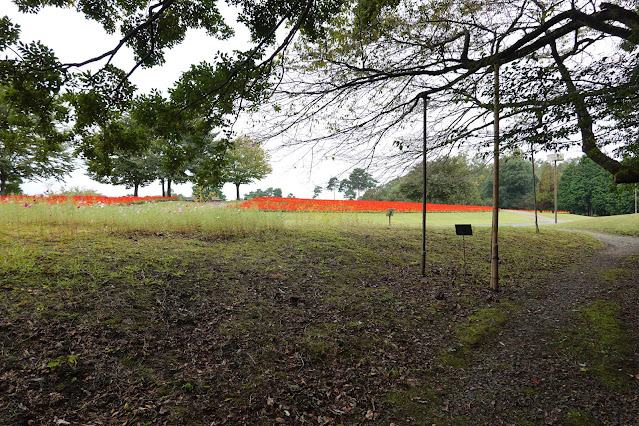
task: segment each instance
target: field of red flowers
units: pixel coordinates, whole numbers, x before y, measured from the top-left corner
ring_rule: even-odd
[[[22,195],[0,196],[0,202],[4,203],[7,202],[32,204],[41,203],[55,204],[70,203],[77,205],[108,204],[118,204],[144,201],[165,200],[175,200],[178,198],[172,197],[135,197],[131,196],[113,197],[102,196],[80,195],[73,196],[55,195],[50,195],[46,196],[42,195],[34,196]]]
[[[363,212],[384,212],[390,209],[395,209],[396,212],[422,212],[422,203],[375,201],[353,200],[323,200],[268,197],[258,197],[244,202],[239,206],[242,208],[255,208],[261,210],[286,211]],[[476,206],[441,204],[437,204],[427,203],[427,211],[432,212],[470,212],[489,211],[493,208],[489,206]]]

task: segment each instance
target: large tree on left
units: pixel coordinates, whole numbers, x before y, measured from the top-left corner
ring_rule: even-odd
[[[5,195],[8,184],[21,182],[26,179],[44,179],[53,177],[58,178],[68,173],[73,167],[68,148],[71,134],[63,128],[68,119],[68,111],[60,94],[62,83],[62,75],[53,68],[57,61],[53,52],[40,43],[17,44],[19,29],[3,17],[0,21],[0,52],[8,47],[20,57],[19,61],[7,58],[0,60],[0,195]]]
[[[231,54],[212,54],[210,64],[213,69],[220,68],[227,78],[219,80],[201,81],[202,90],[189,97],[181,107],[189,108],[200,106],[209,99],[233,90],[233,85],[238,84],[248,92],[260,85],[261,78],[272,73],[278,57],[285,47],[291,44],[295,34],[301,31],[313,38],[323,35],[323,23],[341,8],[343,2],[338,0],[226,0],[222,2],[207,0],[110,0],[103,1],[87,0],[66,1],[62,0],[12,0],[22,13],[37,13],[48,6],[64,9],[74,9],[88,19],[98,22],[107,34],[119,34],[119,41],[108,51],[87,52],[84,60],[73,63],[55,63],[52,68],[64,74],[68,84],[75,92],[95,89],[115,104],[120,101],[121,89],[126,88],[130,76],[139,68],[149,68],[165,64],[167,52],[184,41],[189,30],[204,30],[208,36],[220,40],[221,45],[233,43],[230,39],[237,24],[245,26],[250,34],[250,44],[244,51],[236,50]],[[126,48],[133,52],[134,63],[130,68],[123,70],[117,84],[106,88],[101,83],[103,70],[113,70],[116,57]],[[0,16],[0,52],[4,55],[6,47],[19,39],[10,17]],[[236,13],[226,14],[236,16],[236,22],[228,22],[219,6],[230,6]],[[78,77],[77,70],[83,71],[90,77],[81,86],[73,86]],[[235,107],[251,107],[250,102],[240,101]],[[15,63],[21,62],[20,56],[15,56]],[[284,38],[275,36],[284,34]]]

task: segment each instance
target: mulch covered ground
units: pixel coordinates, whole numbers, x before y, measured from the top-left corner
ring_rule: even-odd
[[[0,245],[10,254],[0,276],[2,298],[0,304],[0,424],[160,424],[572,424],[633,424],[639,416],[639,321],[638,310],[639,245],[633,239],[613,237],[593,255],[593,242],[584,236],[566,237],[548,234],[544,238],[504,230],[504,241],[526,243],[517,251],[502,250],[504,290],[496,295],[486,289],[486,252],[488,232],[479,231],[468,247],[469,276],[463,276],[457,238],[447,232],[435,232],[429,239],[428,277],[419,276],[419,238],[412,229],[379,232],[293,232],[211,239],[185,236],[4,233]],[[611,328],[603,330],[592,324],[593,317]],[[596,336],[614,336],[599,346]]]

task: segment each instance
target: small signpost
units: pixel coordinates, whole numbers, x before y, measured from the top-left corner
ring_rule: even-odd
[[[465,250],[465,236],[470,236],[473,234],[472,231],[472,226],[469,224],[455,224],[456,233],[457,235],[461,235],[463,238],[463,257],[464,271],[464,275],[466,275],[466,271]]]
[[[394,214],[395,210],[394,208],[389,208],[386,213],[386,216],[388,216],[389,222],[389,228],[391,225],[391,218]]]

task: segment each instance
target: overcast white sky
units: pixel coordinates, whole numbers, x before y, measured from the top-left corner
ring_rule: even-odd
[[[0,0],[0,14],[10,16],[13,21],[21,26],[21,41],[39,40],[54,51],[62,62],[79,62],[112,49],[118,41],[118,35],[107,35],[98,23],[88,20],[73,10],[59,9],[48,7],[37,14],[21,14],[10,0]],[[212,60],[218,51],[229,51],[245,48],[249,40],[248,33],[244,28],[236,26],[236,35],[231,41],[220,41],[206,36],[204,31],[190,30],[184,43],[167,52],[165,65],[151,69],[137,69],[131,79],[141,94],[155,88],[164,90],[171,86],[191,64]],[[242,194],[258,188],[280,187],[285,195],[291,193],[300,198],[310,198],[316,185],[326,187],[329,177],[345,173],[350,166],[346,164],[326,162],[319,167],[309,168],[310,160],[286,155],[274,149],[278,141],[271,141],[267,146],[272,158],[271,163],[274,172],[260,181],[239,187]],[[89,179],[81,168],[61,182],[51,180],[40,182],[28,182],[21,186],[26,194],[37,194],[49,189],[58,190],[62,187],[78,187],[94,189],[105,195],[117,196],[132,193],[132,189],[127,190],[122,186],[104,185]],[[113,63],[127,71],[133,64],[133,56],[129,50],[122,50]],[[140,189],[141,196],[161,195],[159,182]],[[234,128],[237,133],[260,132],[248,124],[250,117]],[[173,186],[175,193],[191,196],[191,184]],[[222,190],[229,199],[235,198],[235,186],[227,183]],[[228,22],[235,23],[233,10],[223,7],[223,13],[229,17]],[[333,194],[326,190],[320,198],[332,198]]]
[[[118,36],[106,34],[98,23],[84,19],[82,15],[73,10],[59,9],[48,7],[37,14],[21,14],[10,0],[0,0],[0,14],[6,14],[21,26],[21,37],[23,41],[39,40],[54,50],[61,62],[78,62],[95,56],[111,49],[117,44]],[[284,195],[291,193],[300,198],[311,198],[315,185],[325,187],[331,176],[346,177],[353,165],[331,160],[313,164],[310,156],[301,157],[276,149],[278,140],[267,143],[267,150],[271,153],[273,173],[260,181],[240,187],[241,194],[260,188],[281,188]],[[191,64],[212,60],[218,51],[229,51],[245,48],[249,39],[247,30],[236,25],[236,37],[229,41],[220,41],[206,36],[204,31],[190,31],[185,42],[167,52],[165,65],[151,69],[138,69],[131,78],[141,94],[155,88],[164,90],[171,86]],[[84,175],[84,169],[80,168],[63,181],[28,182],[21,186],[26,194],[37,194],[49,189],[56,191],[62,186],[94,189],[105,195],[118,196],[132,193],[132,189],[127,190],[122,186],[106,185],[93,181]],[[122,50],[113,63],[126,71],[133,65],[133,56],[129,50]],[[250,124],[250,117],[245,117],[234,129],[236,133],[259,134],[260,129]],[[140,189],[141,196],[161,195],[159,182]],[[191,184],[174,185],[174,193],[191,196]],[[235,186],[227,183],[222,189],[229,200],[235,198]],[[222,8],[223,12],[228,18],[228,23],[236,23],[234,10]],[[333,194],[325,190],[319,198],[333,198]],[[574,157],[580,155],[576,147],[567,157]],[[222,1],[220,8],[226,5]]]

